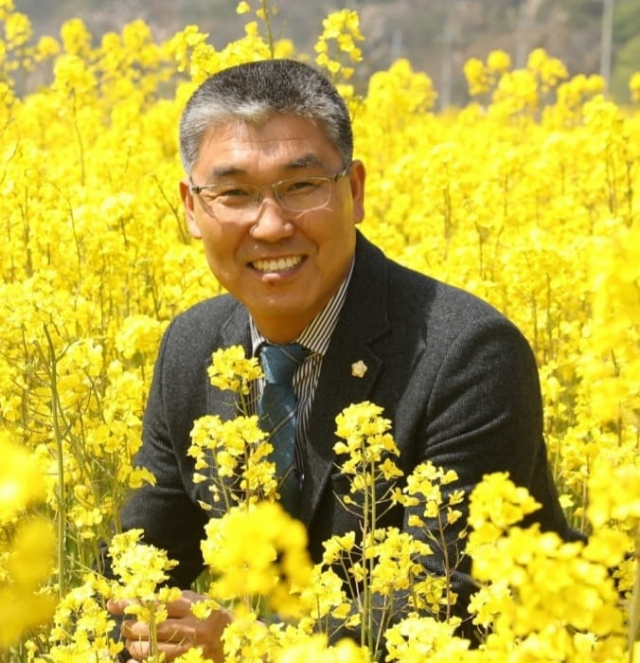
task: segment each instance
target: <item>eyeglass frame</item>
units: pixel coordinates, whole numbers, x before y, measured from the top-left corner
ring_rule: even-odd
[[[341,179],[349,174],[353,162],[349,162],[343,169],[331,176],[315,176],[292,178],[286,178],[267,185],[260,186],[252,185],[245,185],[251,187],[259,197],[254,199],[257,204],[256,209],[256,216],[254,220],[258,218],[265,199],[262,193],[266,190],[271,189],[273,198],[281,209],[291,213],[303,214],[307,212],[325,207],[329,202],[331,198],[331,189],[328,198],[324,204],[302,210],[292,210],[287,208],[282,202],[276,188],[284,183],[308,180],[323,180],[330,184],[336,183]],[[210,208],[209,204],[200,197],[201,191],[227,184],[227,182],[221,182],[197,186],[189,175],[189,190],[191,194],[197,196],[200,200],[204,210],[213,217],[217,218]],[[229,182],[230,185],[234,183]]]

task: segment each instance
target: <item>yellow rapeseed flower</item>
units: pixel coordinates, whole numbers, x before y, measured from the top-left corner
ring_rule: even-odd
[[[261,596],[265,598],[270,611],[286,617],[299,614],[300,602],[297,594],[308,585],[311,577],[311,563],[306,549],[307,535],[303,525],[289,516],[277,502],[261,502],[246,508],[237,507],[230,510],[220,518],[211,520],[206,527],[207,536],[202,545],[204,559],[216,578],[210,590],[217,597],[224,600],[240,601],[245,597]]]
[[[629,89],[631,93],[632,99],[635,103],[636,102],[640,101],[640,72],[635,72],[631,77],[629,83]]]
[[[478,503],[476,567],[508,577],[482,581],[479,622],[488,630],[482,649],[452,654],[460,662],[561,659],[569,663],[628,661],[629,652],[606,566],[632,552],[637,518],[634,480],[639,452],[639,231],[637,211],[640,149],[639,80],[636,73],[629,81],[635,105],[624,109],[606,95],[602,76],[567,75],[565,66],[540,49],[532,52],[524,69],[513,71],[505,54],[498,51],[464,66],[474,103],[434,112],[437,91],[428,76],[401,59],[357,86],[350,84],[362,54],[357,12],[347,11],[326,19],[315,53],[346,98],[353,120],[358,155],[367,165],[367,235],[400,263],[478,293],[512,318],[531,343],[541,370],[546,438],[563,505],[572,525],[593,533],[587,546],[568,546],[536,531],[518,532],[516,520],[534,505],[498,480]],[[158,334],[179,311],[221,290],[185,229],[175,182],[181,177],[175,126],[190,93],[208,75],[230,65],[267,57],[307,58],[289,41],[272,39],[268,3],[239,3],[249,19],[243,37],[216,50],[197,26],[189,26],[160,43],[140,20],[97,40],[77,18],[31,47],[29,20],[8,0],[0,0],[4,39],[0,41],[0,151],[4,241],[0,245],[0,426],[47,467],[45,505],[22,486],[14,478],[36,466],[6,453],[3,516],[13,537],[22,509],[40,508],[61,529],[59,574],[45,582],[44,593],[53,597],[82,584],[85,570],[96,563],[96,540],[109,539],[129,489],[153,478],[133,465]],[[202,508],[227,507],[273,498],[275,487],[264,441],[240,445],[241,431],[230,425],[221,437],[227,447],[194,449],[194,460],[211,493]],[[318,588],[305,590],[301,629],[276,623],[261,631],[248,614],[235,638],[239,660],[266,657],[337,620],[353,627],[361,620],[360,607],[327,568],[313,576]],[[39,656],[49,662],[115,658],[108,613],[88,600],[69,618],[8,652],[7,657]],[[347,508],[362,509],[364,493],[377,500],[374,484],[393,480],[395,457],[390,432],[354,418],[344,424],[340,459],[355,488]],[[422,529],[431,517],[458,528],[467,501],[453,482],[443,485],[436,479],[425,493],[394,492],[410,511],[409,526]],[[356,563],[361,578],[372,578],[365,564],[376,562],[375,523],[369,522],[338,563]],[[415,583],[416,609],[435,610],[448,589],[425,579]],[[638,570],[625,558],[611,573],[627,598]],[[422,633],[399,641],[403,660],[424,660]],[[3,619],[8,630],[30,611],[26,603]],[[226,483],[211,480],[236,472],[238,492],[224,494]],[[33,61],[41,66],[43,86],[28,86]],[[253,423],[244,420],[245,436],[255,440]],[[26,577],[28,568],[16,562],[17,576]],[[391,582],[388,571],[380,569],[380,583]],[[3,594],[2,605],[18,605]]]
[[[276,657],[276,663],[300,663],[311,660],[318,663],[370,663],[371,659],[367,649],[359,646],[351,639],[342,639],[334,645],[328,645],[326,635],[314,635],[303,641],[284,648]]]
[[[251,388],[251,382],[263,378],[263,373],[257,357],[246,357],[243,346],[233,346],[228,348],[216,350],[212,356],[212,363],[208,370],[209,378],[213,386],[247,396]]]

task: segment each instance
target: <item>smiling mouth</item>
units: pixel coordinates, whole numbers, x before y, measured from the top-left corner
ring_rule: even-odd
[[[301,256],[290,256],[274,259],[263,259],[257,260],[251,263],[255,269],[263,273],[283,272],[291,269],[301,263],[304,258]]]

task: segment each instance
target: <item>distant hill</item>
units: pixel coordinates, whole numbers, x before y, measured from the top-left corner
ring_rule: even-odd
[[[407,57],[416,69],[427,71],[433,80],[442,100],[457,104],[465,101],[466,87],[461,68],[469,57],[484,57],[498,47],[510,53],[514,63],[521,64],[530,50],[542,46],[566,64],[571,73],[599,73],[603,64],[603,11],[612,9],[610,90],[621,102],[628,99],[627,83],[632,71],[640,69],[640,2],[633,0],[343,0],[326,1],[278,0],[279,13],[274,22],[276,33],[291,38],[300,50],[313,53],[313,46],[322,29],[322,18],[331,11],[346,7],[358,10],[361,18],[361,29],[366,38],[363,48],[365,58],[357,73],[365,79],[371,71],[386,67],[397,57]],[[211,42],[219,48],[242,35],[245,17],[236,15],[237,0],[60,0],[55,2],[38,0],[15,0],[16,8],[30,15],[37,34],[58,34],[61,23],[72,17],[82,17],[96,37],[141,17],[150,25],[158,39],[166,38],[188,24],[198,24],[201,30],[209,33]],[[257,0],[250,0],[257,7]]]

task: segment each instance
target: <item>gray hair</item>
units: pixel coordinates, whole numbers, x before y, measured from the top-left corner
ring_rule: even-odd
[[[353,153],[353,137],[350,117],[344,101],[330,81],[316,69],[297,61],[281,59],[259,61],[239,65],[221,71],[206,79],[189,99],[181,118],[179,135],[181,160],[186,173],[190,174],[197,159],[202,139],[206,131],[213,125],[219,126],[235,121],[260,125],[275,114],[291,114],[322,122],[328,138],[341,154],[346,167],[351,161]]]

